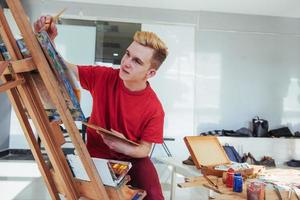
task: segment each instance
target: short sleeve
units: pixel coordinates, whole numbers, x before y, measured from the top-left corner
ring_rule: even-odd
[[[86,89],[87,90],[91,91],[95,82],[95,77],[93,71],[93,67],[91,66],[77,66],[78,68],[79,80],[82,88]]]
[[[114,70],[112,68],[103,66],[77,66],[78,68],[79,79],[81,87],[93,93],[96,85],[103,84],[107,81]]]
[[[151,118],[147,124],[141,136],[141,140],[148,142],[155,143],[163,143],[163,136],[164,118],[164,114],[159,114],[161,115],[157,115]]]

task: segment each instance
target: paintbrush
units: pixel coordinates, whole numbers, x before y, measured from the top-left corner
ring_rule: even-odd
[[[223,192],[222,192],[218,189],[209,185],[205,184],[202,184],[203,186],[214,191],[215,192],[220,193],[218,194],[223,194]]]
[[[44,25],[40,30],[40,32],[43,31],[47,31],[49,28],[52,22],[53,23],[57,23],[59,19],[60,16],[64,13],[67,8],[62,9],[57,15],[56,15],[51,18],[49,19],[51,20],[47,20]]]
[[[218,189],[218,185],[215,183],[209,178],[207,176],[204,172],[203,175],[204,179],[205,178],[208,183],[217,189]]]
[[[53,20],[56,24],[58,20],[61,15],[65,12],[67,8],[62,9],[57,15],[56,15],[52,18],[52,22]]]

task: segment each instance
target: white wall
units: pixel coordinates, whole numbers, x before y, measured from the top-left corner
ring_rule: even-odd
[[[278,96],[285,97],[280,88],[273,87],[271,91],[269,86],[276,80],[280,81],[282,77],[291,77],[291,73],[296,75],[299,62],[295,56],[299,50],[297,46],[300,30],[299,19],[229,14],[206,12],[195,12],[175,11],[160,9],[137,9],[130,7],[100,5],[94,4],[78,4],[74,3],[63,16],[74,18],[125,21],[137,22],[147,24],[191,25],[196,27],[196,57],[197,61],[195,67],[196,80],[195,91],[195,126],[194,130],[205,130],[222,127],[234,129],[247,124],[254,114],[258,114],[269,119],[271,127],[276,124],[285,123],[288,117],[281,117],[280,109],[278,105],[282,105]],[[45,2],[31,8],[32,13],[56,13],[60,8],[69,5],[65,2]],[[298,105],[294,98],[285,101],[284,109],[295,109]],[[294,113],[293,128],[298,122],[298,116]],[[295,83],[296,79],[292,79],[291,91],[296,89]],[[222,110],[215,111],[211,107],[220,107],[222,104]],[[240,112],[231,112],[232,107],[237,108]],[[232,90],[232,85],[239,87],[237,91]],[[275,116],[270,114],[270,110],[276,110]],[[248,101],[250,92],[255,94],[251,95],[252,100]],[[273,96],[277,101],[269,103]],[[288,102],[292,102],[293,106],[287,106]],[[252,107],[245,111],[243,107]],[[262,95],[262,101],[257,99]],[[249,77],[244,76],[249,72]],[[265,79],[268,84],[263,84]],[[283,83],[278,81],[277,85]],[[249,101],[249,105],[244,104]],[[210,105],[206,105],[208,101]]]
[[[198,132],[206,130],[223,129],[237,129],[243,126],[248,128],[248,123],[252,117],[257,115],[270,121],[270,128],[276,128],[282,125],[288,125],[292,130],[300,130],[300,104],[299,100],[300,90],[299,86],[300,62],[300,35],[272,34],[261,32],[232,32],[217,30],[201,30],[199,33],[199,38],[201,45],[199,45],[198,57],[199,65],[197,69],[197,88],[196,92],[197,108],[197,126]]]
[[[148,24],[164,24],[184,26],[192,25],[196,27],[195,37],[196,59],[197,61],[194,66],[194,94],[190,94],[190,90],[182,92],[180,88],[165,90],[161,97],[162,101],[170,101],[171,97],[178,97],[174,90],[183,96],[187,95],[187,101],[184,97],[181,102],[185,100],[189,103],[194,102],[193,111],[189,110],[187,116],[193,116],[190,118],[182,117],[177,121],[166,124],[168,130],[177,130],[170,133],[175,135],[179,132],[183,135],[192,135],[206,130],[223,128],[228,129],[236,129],[242,126],[248,126],[248,122],[254,115],[258,115],[269,120],[271,128],[275,128],[280,125],[288,122],[293,131],[299,130],[300,118],[299,107],[299,68],[300,62],[299,57],[300,19],[229,14],[206,12],[193,12],[145,8],[137,9],[132,7],[112,6],[92,4],[69,4],[65,2],[55,2],[49,1],[37,2],[33,0],[28,0],[27,3],[31,16],[35,18],[42,13],[55,14],[63,7],[68,7],[65,17],[85,19],[111,20],[143,23]],[[188,124],[187,130],[181,130],[182,124]],[[193,119],[193,128],[190,128],[190,119]],[[180,75],[181,68],[174,67]],[[182,82],[189,76],[181,76],[185,78],[177,81]],[[176,116],[178,109],[170,114]],[[164,33],[167,29],[155,30]],[[174,155],[178,154],[183,149],[178,149]],[[175,139],[182,142],[182,138]],[[177,144],[170,142],[170,146]],[[183,43],[190,40],[186,38]],[[172,39],[171,46],[175,43]],[[180,50],[181,46],[175,46]]]
[[[152,87],[156,92],[162,103],[165,111],[165,120],[164,133],[165,137],[170,136],[177,139],[170,145],[170,152],[177,152],[175,156],[182,158],[186,157],[187,151],[181,140],[186,134],[190,135],[194,133],[194,96],[195,84],[194,80],[195,74],[195,27],[193,26],[174,25],[162,24],[148,24],[142,23],[142,30],[155,32],[167,44],[168,48],[169,54],[166,60],[159,69],[157,74],[154,78],[150,80]],[[161,155],[165,155],[161,146],[157,145],[153,154],[153,156]],[[182,151],[176,151],[176,147],[182,149]]]

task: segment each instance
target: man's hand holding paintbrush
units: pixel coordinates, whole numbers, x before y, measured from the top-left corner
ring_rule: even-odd
[[[51,40],[53,41],[57,35],[58,34],[56,24],[59,18],[63,13],[66,9],[64,9],[55,16],[51,16],[49,15],[45,16],[41,16],[39,20],[37,20],[34,24],[34,28],[35,32],[37,32],[46,31],[48,34]]]
[[[43,31],[46,31],[48,34],[54,45],[55,45],[54,42],[55,37],[58,35],[58,31],[56,25],[57,22],[59,18],[63,13],[66,9],[61,10],[56,16],[52,16],[48,15],[46,16],[42,16],[35,22],[34,23],[34,29],[36,33]],[[69,80],[76,79],[78,80],[78,73],[77,66],[68,62],[64,60],[64,61],[68,68],[67,76],[69,77]],[[78,101],[80,101],[80,90],[78,86],[77,85],[75,80],[69,82],[71,83],[71,84]]]

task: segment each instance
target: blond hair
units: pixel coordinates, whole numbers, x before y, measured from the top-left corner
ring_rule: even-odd
[[[154,33],[152,32],[141,31],[137,31],[134,36],[134,41],[144,46],[152,48],[154,51],[152,58],[151,65],[151,67],[157,70],[164,61],[166,58],[168,53],[168,49],[164,42]]]

